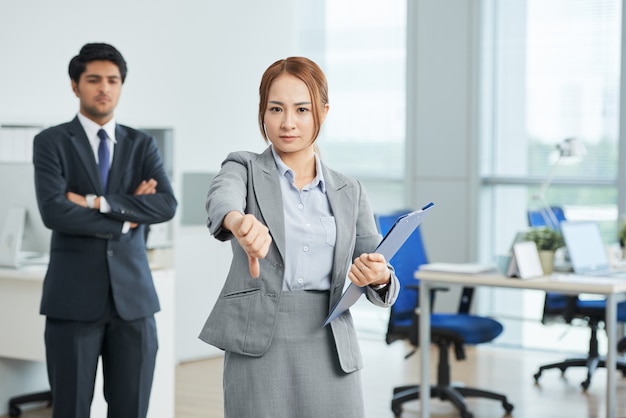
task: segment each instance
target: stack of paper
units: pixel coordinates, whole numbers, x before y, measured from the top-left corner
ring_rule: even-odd
[[[420,266],[421,271],[443,272],[452,273],[469,274],[492,273],[497,272],[496,266],[473,263],[450,263],[438,262],[436,263],[431,263]]]

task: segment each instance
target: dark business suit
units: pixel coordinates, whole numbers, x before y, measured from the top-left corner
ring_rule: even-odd
[[[94,357],[102,352],[105,374],[105,392],[109,405],[109,416],[142,416],[147,409],[157,345],[153,314],[160,309],[145,250],[145,229],[147,225],[167,221],[173,217],[177,204],[154,139],[142,132],[120,125],[115,126],[116,143],[110,170],[107,191],[102,188],[93,151],[80,121],[76,118],[70,122],[44,130],[35,137],[33,155],[37,196],[43,223],[52,230],[50,261],[43,288],[41,313],[47,316],[46,340],[49,374],[55,408],[70,408],[69,402],[77,405],[73,416],[85,416],[85,402],[91,402],[93,391]],[[110,214],[76,205],[66,198],[66,192],[104,196],[111,207]],[[151,178],[158,180],[157,193],[134,196],[134,192],[141,181]],[[86,347],[79,347],[80,353],[71,353],[67,337],[77,333],[87,337]],[[122,234],[122,226],[125,221],[137,223],[138,227]],[[113,403],[118,408],[137,410],[133,412],[111,412]],[[130,333],[141,333],[139,345]],[[67,374],[74,373],[79,377],[75,379]],[[93,329],[105,329],[103,334]]]

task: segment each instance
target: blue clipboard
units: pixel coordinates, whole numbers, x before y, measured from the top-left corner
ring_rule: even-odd
[[[389,261],[402,246],[409,237],[421,223],[430,210],[434,206],[434,202],[430,202],[421,209],[404,215],[398,218],[377,247],[373,252],[379,253],[385,256],[385,260]],[[330,312],[323,325],[325,326],[338,317],[351,307],[359,299],[362,294],[366,292],[366,288],[355,285],[351,283]]]

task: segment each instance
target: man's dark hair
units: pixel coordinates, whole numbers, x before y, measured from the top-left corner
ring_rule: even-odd
[[[74,82],[78,83],[81,75],[85,70],[88,63],[92,61],[105,60],[113,62],[119,69],[121,77],[123,83],[126,77],[127,71],[127,66],[123,57],[119,51],[111,45],[103,43],[88,43],[82,47],[78,55],[72,58],[70,62],[68,71],[70,77]]]

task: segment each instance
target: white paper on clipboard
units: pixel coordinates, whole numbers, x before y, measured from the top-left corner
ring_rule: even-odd
[[[374,252],[384,255],[388,262],[402,246],[409,237],[421,223],[428,212],[434,206],[434,202],[430,202],[421,209],[404,215],[398,218],[377,247]],[[325,326],[349,309],[360,297],[366,291],[366,287],[358,287],[351,282],[331,311],[323,324]]]

